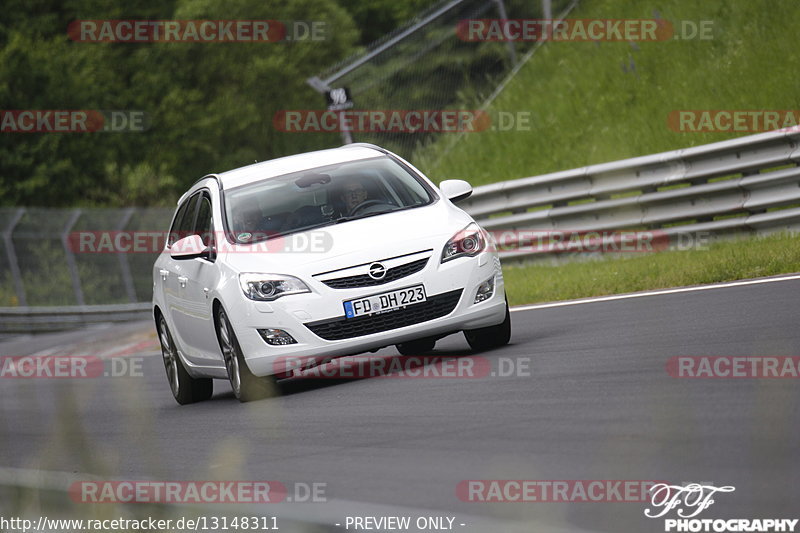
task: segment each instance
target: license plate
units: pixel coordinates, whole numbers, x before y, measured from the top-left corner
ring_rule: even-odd
[[[343,302],[346,317],[351,318],[394,310],[413,304],[421,303],[426,301],[426,297],[423,285],[415,285],[417,286],[408,287],[366,297]]]

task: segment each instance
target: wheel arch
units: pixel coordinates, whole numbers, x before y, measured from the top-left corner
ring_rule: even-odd
[[[156,323],[156,325],[158,325],[158,321],[161,316],[163,316],[163,313],[158,305],[155,305],[153,309],[153,318]]]
[[[218,337],[219,324],[218,315],[219,310],[224,308],[219,298],[215,297],[212,303],[212,318],[215,331],[215,335]]]

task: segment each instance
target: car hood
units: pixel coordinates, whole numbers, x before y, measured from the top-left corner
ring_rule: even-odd
[[[298,233],[252,245],[238,245],[223,253],[225,262],[233,269],[240,272],[266,272],[288,274],[316,274],[432,249],[432,254],[438,254],[449,238],[473,221],[466,213],[441,201],[433,205],[374,216]]]

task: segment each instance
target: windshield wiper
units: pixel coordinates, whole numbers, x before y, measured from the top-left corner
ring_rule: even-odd
[[[397,211],[397,209],[389,209],[387,210],[379,211],[356,216],[346,216],[340,217],[335,220],[335,224],[356,220],[387,213]]]

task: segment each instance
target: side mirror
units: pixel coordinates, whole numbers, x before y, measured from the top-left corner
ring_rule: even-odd
[[[194,234],[178,240],[170,247],[170,256],[176,260],[186,260],[200,258],[209,259],[212,253],[211,249],[206,247],[199,235]]]
[[[467,182],[463,180],[445,180],[440,183],[439,187],[441,191],[450,201],[455,202],[468,198],[473,192],[472,186]]]

